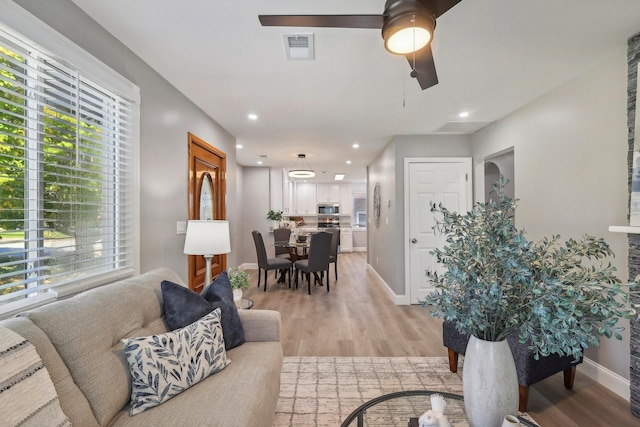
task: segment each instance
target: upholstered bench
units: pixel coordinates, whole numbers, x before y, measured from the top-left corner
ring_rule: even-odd
[[[571,356],[561,356],[554,354],[545,357],[541,356],[538,360],[534,359],[533,351],[529,350],[527,344],[520,344],[518,337],[518,333],[514,332],[507,338],[515,361],[519,385],[519,410],[526,413],[529,391],[529,386],[561,371],[564,373],[564,384],[567,389],[572,389],[574,381],[577,364],[582,363],[582,357],[577,361]],[[451,372],[457,372],[459,354],[465,354],[469,336],[460,334],[453,322],[445,321],[443,325],[443,345],[448,348],[449,363]]]

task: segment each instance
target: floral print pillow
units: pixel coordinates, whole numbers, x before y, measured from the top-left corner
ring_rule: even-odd
[[[209,376],[223,369],[231,361],[227,359],[220,319],[221,315],[219,307],[201,319],[181,329],[166,333],[144,337],[123,339],[122,341],[132,377],[132,388],[130,408],[130,415],[134,415],[161,404]]]

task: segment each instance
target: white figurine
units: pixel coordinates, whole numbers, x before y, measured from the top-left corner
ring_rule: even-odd
[[[446,401],[442,395],[438,393],[435,393],[430,396],[432,409],[427,411],[419,417],[419,427],[452,427],[445,414],[444,413],[446,406]]]

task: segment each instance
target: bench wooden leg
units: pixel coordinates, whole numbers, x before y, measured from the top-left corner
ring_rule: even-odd
[[[529,386],[524,386],[519,384],[519,411],[524,412],[528,411],[527,410],[529,391]]]
[[[569,390],[573,389],[574,382],[576,370],[576,366],[575,365],[569,368],[568,368],[563,371],[564,375],[564,382],[565,388],[569,389]]]
[[[458,360],[458,353],[450,349],[448,349],[448,354],[450,370],[453,374],[457,372]]]

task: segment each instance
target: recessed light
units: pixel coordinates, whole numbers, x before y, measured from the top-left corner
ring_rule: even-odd
[[[340,181],[344,180],[345,176],[345,174],[340,173],[336,173],[334,176],[334,180]]]
[[[465,118],[469,116],[469,112],[464,111],[458,114],[460,115],[457,115],[461,118]]]
[[[240,144],[237,144],[236,147],[237,149],[241,149],[244,147]]]
[[[359,148],[359,144],[356,143],[351,146],[354,148]]]
[[[264,163],[261,161],[257,161],[257,164],[261,165]]]
[[[347,160],[346,162],[347,164],[351,164],[352,163],[351,160]]]
[[[251,113],[247,115],[250,120],[257,120],[258,118],[257,114]]]

